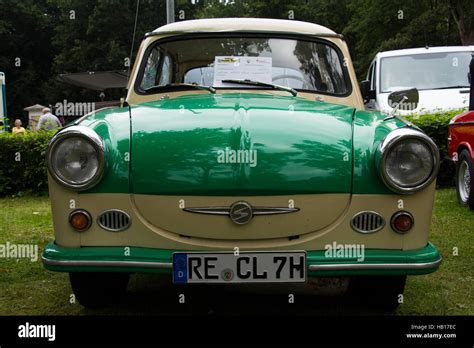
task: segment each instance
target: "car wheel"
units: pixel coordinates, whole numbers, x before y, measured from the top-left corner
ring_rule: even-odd
[[[119,302],[121,298],[126,292],[129,279],[129,273],[106,273],[84,272],[71,272],[69,275],[72,288],[79,303],[85,307],[94,308],[108,306]]]
[[[400,296],[403,295],[406,281],[406,276],[356,276],[351,278],[348,291],[365,305],[389,311],[395,310],[400,305]]]
[[[473,165],[469,151],[465,150],[462,150],[458,158],[458,163],[456,167],[456,188],[458,200],[461,205],[465,206],[469,205],[470,209],[474,209],[474,193],[472,189],[474,182],[474,170]]]

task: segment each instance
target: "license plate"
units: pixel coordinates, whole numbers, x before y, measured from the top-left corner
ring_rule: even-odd
[[[173,283],[292,283],[306,282],[306,252],[242,252],[237,255],[233,253],[173,253]]]

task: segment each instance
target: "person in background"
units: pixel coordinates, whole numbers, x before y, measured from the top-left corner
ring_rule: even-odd
[[[26,134],[26,132],[25,128],[22,127],[22,123],[20,119],[16,119],[14,123],[15,126],[12,129],[12,134],[15,135],[22,135]]]
[[[39,120],[37,126],[37,130],[45,130],[47,131],[62,127],[62,126],[59,120],[56,116],[52,114],[50,109],[45,107],[42,111],[42,115]]]

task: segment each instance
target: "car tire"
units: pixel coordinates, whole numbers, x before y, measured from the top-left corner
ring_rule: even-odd
[[[457,197],[460,204],[464,206],[468,206],[474,211],[474,193],[472,188],[474,183],[474,168],[470,154],[468,150],[462,150],[458,157],[458,161],[456,167],[456,174],[455,176]]]
[[[368,306],[387,311],[393,311],[400,305],[400,295],[403,295],[407,276],[356,276],[351,278],[349,286],[349,293],[362,303]]]
[[[69,274],[70,282],[76,298],[81,305],[90,308],[96,308],[109,306],[118,303],[126,292],[129,279],[129,273],[124,273],[71,272]]]

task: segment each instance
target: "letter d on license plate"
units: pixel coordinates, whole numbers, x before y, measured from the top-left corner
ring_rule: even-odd
[[[269,283],[279,282],[283,283],[300,282],[306,282],[306,254],[303,250],[302,252],[242,252],[237,255],[233,253],[173,253],[173,279],[174,283]]]

